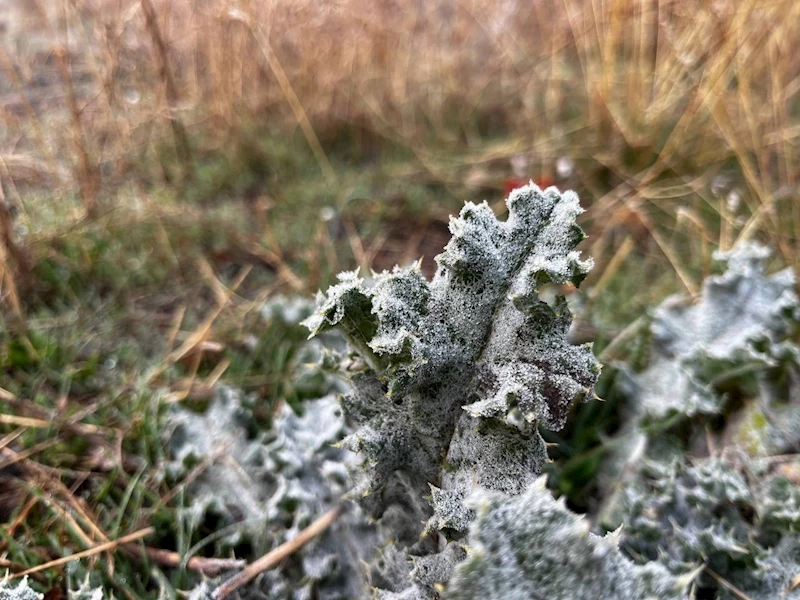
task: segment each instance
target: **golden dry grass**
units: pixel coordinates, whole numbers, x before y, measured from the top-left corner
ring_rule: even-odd
[[[800,216],[795,153],[800,133],[799,3],[791,1],[553,0],[490,2],[486,0],[395,1],[135,0],[4,0],[8,17],[0,48],[5,135],[0,136],[0,156],[14,157],[2,177],[8,186],[34,177],[61,191],[63,179],[82,195],[87,213],[92,213],[99,187],[115,182],[154,144],[168,140],[186,171],[191,170],[190,136],[222,141],[253,121],[277,130],[300,128],[329,182],[338,178],[324,149],[343,132],[361,129],[412,149],[428,170],[444,180],[463,178],[469,167],[523,153],[534,171],[551,175],[556,158],[567,155],[575,161],[592,204],[587,220],[595,237],[631,220],[649,233],[692,290],[663,231],[684,230],[705,243],[727,247],[740,237],[767,236],[788,262],[799,263]],[[598,236],[594,250],[604,255],[604,238]]]

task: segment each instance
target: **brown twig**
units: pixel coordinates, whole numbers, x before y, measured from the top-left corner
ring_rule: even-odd
[[[225,571],[242,569],[247,561],[236,559],[228,559],[212,558],[193,556],[184,565],[190,570],[197,571],[209,576],[216,576]],[[126,551],[140,558],[146,557],[150,560],[162,566],[177,568],[183,564],[183,558],[179,553],[156,548],[146,547],[142,548],[132,543],[123,547]]]
[[[280,562],[294,553],[307,543],[330,527],[342,513],[344,509],[344,505],[339,505],[326,513],[302,531],[293,539],[279,546],[248,566],[242,571],[228,580],[215,591],[213,596],[214,600],[223,600],[244,585],[251,581],[258,575],[277,566]]]

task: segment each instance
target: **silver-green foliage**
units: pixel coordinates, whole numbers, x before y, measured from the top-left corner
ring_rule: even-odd
[[[716,252],[715,257],[727,267],[724,274],[707,277],[697,300],[674,295],[655,309],[651,332],[650,363],[642,373],[629,373],[625,386],[632,415],[623,425],[601,470],[606,487],[618,487],[619,479],[645,456],[665,462],[667,455],[685,455],[685,449],[674,436],[650,435],[673,427],[681,430],[687,446],[697,445],[706,434],[707,416],[725,423],[724,440],[745,446],[754,456],[791,453],[800,441],[800,350],[794,342],[800,332],[800,301],[795,291],[795,275],[790,268],[767,275],[768,249],[754,242],[743,242],[728,252]],[[605,499],[607,509],[613,511],[617,501]],[[736,402],[726,402],[729,397],[737,398]]]
[[[720,412],[724,400],[712,387],[741,374],[763,373],[788,360],[796,360],[800,353],[787,339],[800,319],[800,305],[795,289],[795,274],[790,268],[770,275],[766,275],[766,263],[770,250],[756,243],[744,242],[728,252],[717,252],[714,257],[728,266],[722,275],[707,277],[697,303],[680,296],[670,298],[656,309],[651,329],[653,338],[650,366],[635,378],[638,390],[637,399],[643,411],[656,418],[675,412],[689,416]]]
[[[621,546],[627,551],[642,560],[658,561],[674,573],[685,573],[704,566],[694,583],[697,588],[715,589],[717,600],[733,600],[740,597],[719,580],[725,580],[755,600],[777,600],[781,598],[800,598],[800,589],[789,595],[793,578],[800,573],[800,557],[798,539],[800,532],[800,491],[795,484],[780,476],[758,474],[747,459],[739,467],[730,459],[701,459],[694,464],[685,461],[669,464],[652,463],[643,468],[636,480],[627,485],[623,494],[624,509]]]
[[[653,562],[639,567],[622,554],[617,546],[618,532],[601,537],[593,534],[587,521],[568,510],[563,502],[555,501],[540,480],[524,493],[512,499],[495,492],[479,492],[470,497],[469,503],[478,513],[470,537],[470,555],[458,568],[450,583],[447,597],[453,600],[588,600],[602,597],[608,600],[678,600],[683,597],[686,580],[673,576],[661,565]]]
[[[29,586],[27,576],[18,583],[12,584],[8,579],[0,579],[0,600],[42,600],[45,596],[37,592]],[[77,589],[68,590],[67,596],[69,600],[104,600],[106,596],[102,588],[98,587],[91,587],[87,578]]]
[[[81,583],[81,584],[77,589],[68,591],[68,600],[104,600],[108,597],[102,587],[92,587],[88,578]]]
[[[433,507],[425,532],[443,531],[450,540],[465,536],[474,513],[463,501],[475,487],[512,495],[521,494],[538,476],[546,459],[546,448],[536,428],[540,425],[555,431],[564,427],[573,400],[590,397],[600,369],[589,346],[572,346],[566,339],[572,316],[562,296],[551,305],[538,298],[543,284],[578,285],[591,268],[591,261],[581,261],[575,247],[584,235],[574,220],[581,210],[575,193],[560,194],[554,187],[543,191],[532,185],[514,191],[507,200],[509,219],[500,222],[487,204],[467,204],[449,226],[453,237],[437,260],[438,268],[432,281],[426,281],[417,265],[380,273],[370,286],[354,272],[341,274],[339,283],[318,298],[318,312],[305,322],[314,335],[334,327],[343,333],[364,360],[364,368],[352,378],[353,390],[342,400],[346,415],[358,428],[343,444],[363,456],[363,475],[355,493],[376,517],[399,506],[417,509],[423,496],[431,495]],[[403,597],[422,597],[433,592],[433,579],[445,580],[449,569],[416,560],[416,590]],[[384,575],[398,593],[407,582]],[[420,577],[421,573],[438,572],[438,577]]]
[[[170,440],[170,450],[175,459],[172,468],[184,475],[189,461],[207,461],[207,465],[188,487],[189,501],[185,516],[195,527],[208,515],[226,519],[229,533],[221,548],[243,540],[266,547],[275,547],[292,539],[315,519],[339,503],[352,484],[347,466],[353,457],[350,453],[334,446],[343,438],[345,428],[339,404],[334,395],[304,402],[301,416],[285,405],[276,413],[271,430],[250,434],[257,430],[252,412],[247,408],[240,392],[222,387],[204,414],[181,410],[173,416],[174,431]],[[241,597],[256,600],[283,600],[313,597],[326,600],[342,600],[361,596],[367,588],[359,562],[368,559],[377,543],[375,529],[359,511],[351,511],[341,517],[334,526],[302,549],[287,568],[270,571],[240,593]],[[197,597],[209,597],[198,589]]]
[[[197,462],[205,465],[187,487],[188,504],[182,516],[190,526],[197,527],[208,517],[222,521],[228,534],[219,540],[217,552],[229,552],[229,547],[244,541],[256,547],[273,548],[294,538],[300,530],[337,504],[352,485],[348,467],[356,457],[337,445],[348,432],[336,394],[345,389],[341,379],[327,374],[316,365],[327,363],[344,341],[333,333],[305,343],[297,352],[291,369],[298,385],[302,383],[308,395],[323,397],[303,401],[300,415],[285,403],[275,411],[269,430],[258,424],[253,408],[254,401],[238,390],[220,385],[205,411],[197,412],[176,405],[170,416],[168,472],[175,478],[183,478]],[[284,600],[314,597],[323,600],[340,600],[363,596],[366,586],[360,562],[369,558],[377,544],[375,527],[358,510],[350,510],[339,518],[332,528],[302,548],[286,566],[268,572],[239,592],[240,597],[255,600]],[[311,313],[314,305],[301,299],[277,297],[267,302],[262,311],[266,320],[279,320],[290,326]],[[210,598],[219,581],[205,582],[193,591],[193,598]]]
[[[747,241],[728,252],[714,255],[728,267],[723,274],[707,278],[696,301],[683,297],[670,298],[654,311],[651,362],[645,371],[632,377],[634,384],[630,395],[634,416],[617,437],[616,458],[606,461],[605,471],[613,473],[616,491],[606,498],[602,520],[610,527],[622,526],[622,548],[636,559],[660,562],[675,574],[701,569],[688,593],[726,600],[745,596],[757,600],[800,597],[800,592],[789,590],[792,580],[800,571],[797,537],[800,525],[800,493],[796,485],[781,477],[762,473],[758,463],[741,451],[726,451],[721,458],[690,459],[691,448],[707,448],[707,436],[714,436],[726,447],[741,442],[754,457],[795,451],[800,435],[800,393],[796,339],[800,312],[793,270],[787,269],[767,275],[768,248]],[[675,428],[665,435],[663,424]]]
[[[7,579],[0,579],[0,600],[41,600],[44,596],[37,593],[27,584],[27,576],[21,582],[14,584]]]

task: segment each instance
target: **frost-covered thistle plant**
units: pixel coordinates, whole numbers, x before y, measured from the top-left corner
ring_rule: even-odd
[[[454,237],[436,259],[439,267],[432,281],[426,281],[417,265],[380,273],[369,286],[354,272],[340,274],[339,282],[318,298],[318,311],[305,322],[313,335],[334,327],[341,331],[364,361],[363,367],[351,377],[353,390],[342,399],[343,411],[357,428],[343,443],[363,456],[363,476],[354,493],[375,517],[382,516],[389,534],[402,543],[384,550],[383,563],[373,573],[373,584],[406,599],[436,597],[438,584],[449,580],[453,566],[466,555],[458,541],[466,535],[475,512],[464,500],[476,488],[513,497],[525,492],[538,476],[548,455],[537,428],[563,429],[572,402],[591,397],[600,368],[589,346],[572,346],[566,339],[572,317],[563,296],[550,305],[538,297],[545,284],[578,286],[591,268],[591,261],[581,261],[575,247],[584,235],[574,220],[581,211],[576,194],[550,188],[544,191],[532,184],[512,192],[507,201],[509,217],[500,222],[487,204],[467,204],[449,226]],[[417,523],[428,517],[424,529]]]

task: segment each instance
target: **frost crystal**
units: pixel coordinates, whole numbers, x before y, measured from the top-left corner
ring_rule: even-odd
[[[364,475],[356,491],[370,511],[378,517],[394,505],[415,505],[423,496],[431,496],[434,510],[425,530],[430,534],[440,530],[453,540],[465,535],[473,514],[463,501],[475,487],[516,495],[522,493],[540,472],[547,455],[536,425],[555,430],[564,427],[572,401],[590,397],[600,369],[589,346],[572,346],[566,339],[572,316],[561,296],[552,305],[539,300],[539,290],[544,284],[578,285],[591,268],[591,261],[581,261],[575,247],[584,235],[574,220],[581,211],[576,194],[549,188],[543,192],[533,184],[512,192],[507,201],[509,218],[499,222],[488,205],[467,203],[450,227],[453,237],[437,259],[438,269],[431,283],[425,280],[417,265],[379,274],[371,287],[354,273],[342,273],[339,283],[318,298],[318,311],[305,322],[313,335],[336,326],[363,358],[367,367],[352,379],[353,391],[342,400],[346,415],[358,428],[343,444],[363,456]],[[421,597],[435,595],[434,586],[417,577]]]
[[[470,536],[470,552],[468,558],[458,566],[449,586],[447,597],[456,600],[592,600],[600,597],[610,600],[680,600],[685,582],[671,575],[661,566],[653,563],[643,566],[636,566],[622,554],[617,546],[617,534],[613,533],[602,537],[590,533],[588,524],[580,517],[567,510],[563,503],[554,501],[541,482],[530,487],[525,493],[510,500],[504,494],[480,492],[470,497],[469,503],[477,513]]]
[[[88,576],[87,577],[76,590],[70,590],[68,594],[69,600],[105,600],[106,595],[101,587],[91,587]]]
[[[26,577],[13,588],[9,581],[5,579],[0,579],[0,600],[42,600],[45,596],[34,591],[28,584],[28,578]],[[68,590],[67,597],[71,600],[104,600],[105,596],[102,588],[93,588],[90,586],[87,578],[77,589]]]

